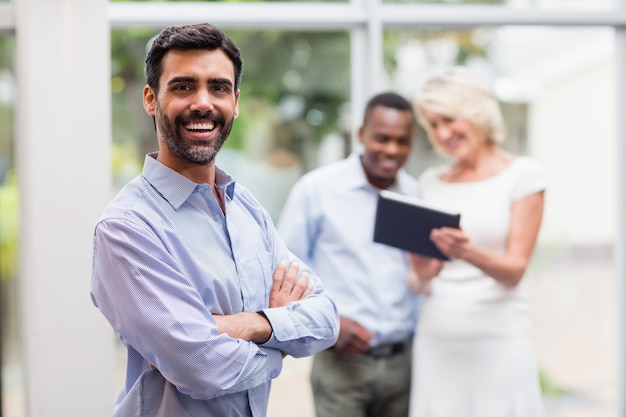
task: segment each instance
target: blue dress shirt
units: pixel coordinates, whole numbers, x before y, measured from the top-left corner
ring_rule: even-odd
[[[318,168],[304,175],[292,189],[276,226],[290,249],[317,273],[333,296],[341,315],[353,319],[374,333],[375,337],[371,342],[372,346],[404,340],[411,337],[415,330],[417,315],[417,298],[408,288],[409,261],[406,252],[373,241],[374,221],[379,190],[368,183],[358,153],[353,153],[349,158]],[[417,181],[401,169],[391,190],[409,195],[417,195]]]
[[[128,351],[126,384],[117,402],[118,406],[150,367],[154,366],[175,389],[174,398],[188,415],[213,417],[246,416],[265,416],[271,379],[278,376],[282,367],[281,351],[296,357],[311,355],[332,345],[337,338],[339,325],[336,307],[318,278],[311,273],[315,288],[309,297],[280,308],[267,308],[273,272],[280,260],[293,261],[297,260],[278,236],[270,217],[249,191],[220,169],[216,170],[216,185],[225,204],[225,215],[214,198],[210,186],[193,182],[147,155],[142,175],[125,186],[107,208],[95,228],[91,295],[94,303],[105,316]],[[260,345],[219,333],[213,315],[261,311],[265,313],[273,328],[273,334],[267,343]],[[304,264],[302,270],[311,271]]]

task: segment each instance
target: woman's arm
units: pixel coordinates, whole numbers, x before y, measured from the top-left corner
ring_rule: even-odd
[[[543,215],[544,199],[544,193],[541,191],[522,198],[513,202],[509,232],[505,255],[499,255],[474,245],[461,229],[444,228],[432,230],[431,238],[435,244],[444,254],[454,259],[461,259],[475,266],[502,284],[509,286],[514,286],[518,284],[523,276],[530,260],[537,238]]]

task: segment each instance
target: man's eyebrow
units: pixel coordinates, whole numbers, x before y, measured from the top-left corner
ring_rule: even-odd
[[[195,83],[200,82],[198,78],[190,76],[180,76],[172,78],[167,84],[170,85],[178,83]],[[208,80],[208,84],[223,84],[233,86],[233,82],[227,78],[213,78]]]
[[[211,84],[226,84],[230,86],[234,85],[233,84],[233,83],[230,79],[224,78],[212,78],[214,79],[210,79],[209,82]]]
[[[168,85],[169,85],[177,83],[190,83],[190,82],[194,83],[198,81],[198,79],[194,77],[190,76],[177,76],[179,77],[175,77],[168,81]]]

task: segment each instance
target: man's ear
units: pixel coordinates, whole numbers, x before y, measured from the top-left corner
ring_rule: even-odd
[[[239,104],[240,90],[238,90],[235,95],[235,103],[234,116],[235,120],[238,116],[239,112]]]
[[[145,85],[143,92],[143,105],[145,110],[149,115],[154,116],[156,113],[156,106],[157,100],[156,95],[153,89],[149,85]]]
[[[357,134],[357,138],[359,143],[364,144],[364,126],[362,126],[358,129]]]

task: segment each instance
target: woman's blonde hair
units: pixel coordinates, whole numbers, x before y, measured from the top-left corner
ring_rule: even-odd
[[[432,113],[453,119],[461,119],[469,121],[485,139],[486,143],[494,145],[502,143],[505,138],[505,129],[502,116],[498,102],[491,92],[465,67],[455,66],[446,69],[428,80],[422,88],[414,104],[414,108],[419,123],[425,130],[434,149],[440,153],[446,155],[445,151],[440,147],[434,139],[432,130],[426,117],[426,113]]]

